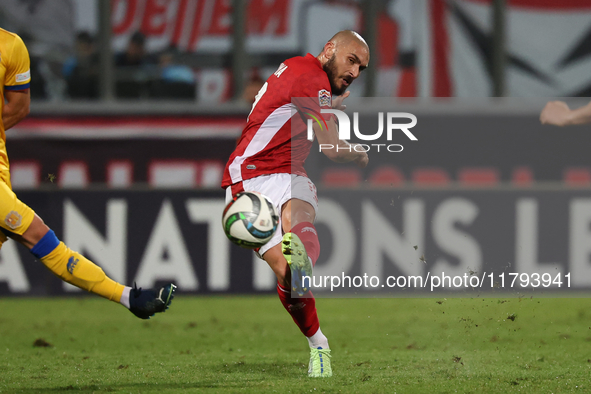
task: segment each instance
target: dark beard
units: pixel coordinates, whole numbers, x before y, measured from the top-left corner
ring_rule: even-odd
[[[343,85],[340,89],[336,85],[337,76],[336,75],[336,66],[335,64],[336,58],[334,54],[323,66],[323,69],[326,73],[328,77],[331,87],[332,94],[337,96],[342,95],[346,91],[347,87]]]

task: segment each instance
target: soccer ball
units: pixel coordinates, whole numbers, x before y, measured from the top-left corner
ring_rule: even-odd
[[[222,224],[226,235],[232,242],[242,247],[253,249],[259,248],[268,242],[277,230],[279,219],[277,211],[269,199],[260,193],[256,192],[242,192],[237,194],[224,210],[222,218]]]

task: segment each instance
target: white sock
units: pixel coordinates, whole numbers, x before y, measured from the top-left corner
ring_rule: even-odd
[[[123,291],[120,301],[120,303],[129,309],[130,307],[130,303],[129,298],[130,300],[130,295],[131,287],[128,287],[126,286]]]
[[[321,348],[325,349],[329,349],[328,340],[324,334],[322,332],[320,328],[319,328],[317,332],[313,335],[311,337],[307,337],[308,342],[310,347],[315,348],[321,347]]]

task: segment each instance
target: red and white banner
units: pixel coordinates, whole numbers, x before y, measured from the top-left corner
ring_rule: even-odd
[[[231,50],[232,18],[232,0],[111,0],[114,49],[121,50],[125,47],[130,36],[139,30],[147,36],[147,51],[160,51],[172,45],[183,51],[191,52],[226,53]],[[246,16],[247,50],[252,53],[288,53],[310,51],[319,51],[327,40],[337,31],[345,29],[359,30],[361,26],[361,12],[355,1],[343,0],[327,1],[289,0],[244,0],[246,4]],[[98,0],[70,0],[73,5],[74,24],[77,30],[88,30],[95,33],[98,29]]]
[[[589,24],[591,17],[591,0],[508,0],[506,14],[506,96],[546,97],[559,96],[589,96],[591,92],[591,28]],[[492,76],[492,65],[493,41],[491,0],[424,0],[429,12],[417,23],[420,27],[415,42],[426,36],[428,45],[417,45],[420,89],[423,96],[446,97],[484,97],[493,95]],[[412,0],[398,0],[403,2]]]
[[[112,0],[112,19],[114,46],[116,50],[123,49],[131,35],[136,31],[140,31],[147,36],[147,50],[158,51],[172,45],[183,51],[193,52],[226,53],[231,50],[232,18],[231,0]],[[343,29],[359,29],[361,20],[359,8],[349,2],[309,2],[302,0],[248,0],[246,7],[246,42],[247,50],[252,53],[290,53],[321,49],[325,42],[337,31]]]
[[[148,49],[157,50],[173,45],[182,50],[189,51],[228,52],[231,48],[232,9],[230,0],[112,0],[112,20],[115,48],[124,48],[129,36],[136,31],[142,31],[148,38]],[[296,9],[300,7],[301,0],[250,0],[247,6],[247,46],[252,51],[284,51],[297,48],[298,27]]]
[[[113,45],[115,50],[123,50],[134,31],[142,31],[147,37],[146,47],[148,51],[153,52],[164,49],[171,45],[188,52],[222,54],[230,52],[232,47],[231,1],[225,0],[113,0]],[[349,29],[363,32],[363,21],[361,9],[355,1],[254,0],[248,0],[246,8],[247,52],[252,53],[280,53],[288,55],[311,53],[319,54],[324,45],[337,31]],[[378,21],[378,53],[372,55],[372,62],[378,63],[378,96],[413,96],[414,89],[403,83],[399,88],[401,75],[398,65],[398,27],[390,12],[380,14]],[[353,94],[361,95],[364,89],[362,77],[352,88]],[[220,75],[221,70],[215,75],[223,80],[222,85],[214,81],[223,90],[229,83],[229,75]],[[277,65],[273,64],[260,71],[264,78],[275,70]],[[224,101],[225,95],[207,94],[208,100]],[[200,100],[206,96],[200,92]],[[402,74],[403,80],[408,75]]]

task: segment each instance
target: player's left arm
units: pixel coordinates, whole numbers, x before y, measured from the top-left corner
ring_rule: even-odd
[[[3,54],[3,59],[6,55],[7,63],[4,81],[4,97],[5,101],[2,113],[2,119],[5,131],[9,129],[26,117],[30,111],[30,83],[31,79],[30,72],[30,61],[28,51],[24,43],[20,37],[16,36],[13,42],[12,50],[7,55]]]
[[[591,123],[591,103],[574,110],[570,109],[566,103],[561,101],[552,101],[547,103],[541,113],[540,118],[541,123],[559,126],[565,126]]]
[[[313,123],[313,130],[319,145],[324,148],[320,150],[332,161],[339,163],[353,162],[363,169],[367,166],[369,159],[367,154],[364,149],[355,149],[358,144],[339,139],[338,125],[336,121],[336,117],[332,116],[328,119],[324,121],[327,127],[323,127],[318,122]],[[343,110],[346,108],[341,102],[350,94],[347,91],[345,94],[334,99],[331,106],[335,109]]]
[[[30,88],[25,90],[9,90],[4,92],[5,98],[5,102],[2,113],[2,118],[5,130],[9,129],[18,123],[28,115],[30,111]]]

